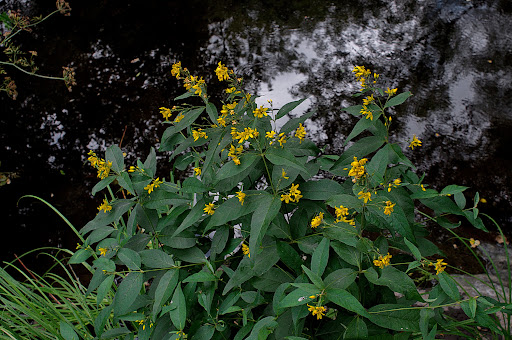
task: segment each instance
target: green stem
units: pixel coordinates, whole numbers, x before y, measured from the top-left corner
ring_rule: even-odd
[[[23,72],[32,76],[35,76],[40,78],[58,80],[65,80],[65,78],[59,77],[48,76],[42,75],[32,72],[30,72],[20,67],[13,63],[8,62],[0,61],[0,64],[6,65],[14,67],[19,70]]]

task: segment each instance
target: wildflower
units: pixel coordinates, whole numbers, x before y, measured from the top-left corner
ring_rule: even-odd
[[[282,169],[282,176],[281,174],[282,178],[287,179],[289,179],[289,177],[287,177],[287,173],[283,170],[285,169]]]
[[[247,255],[250,259],[250,251],[249,246],[247,246],[244,242],[242,245],[242,251],[244,255]]]
[[[413,139],[410,144],[409,146],[413,151],[414,149],[414,147],[421,146],[422,146],[422,142],[418,139],[417,140],[416,135],[413,135]]]
[[[436,274],[437,275],[438,275],[443,272],[448,264],[442,261],[445,259],[437,259],[436,263],[435,264],[431,263],[428,265],[433,266],[435,266]]]
[[[319,214],[312,219],[311,224],[311,228],[316,228],[322,223],[323,219],[323,214],[321,211]]]
[[[385,204],[386,202],[386,207],[384,209],[384,214],[389,215],[393,212],[393,208],[396,204],[396,203],[394,204],[390,201],[386,201]]]
[[[389,183],[388,188],[388,192],[390,192],[392,188],[396,188],[396,187],[400,186],[401,182],[401,180],[402,179],[398,178],[396,179],[391,183]]]
[[[426,191],[426,190],[423,184],[419,185],[421,186],[422,191]]]
[[[396,94],[397,90],[397,88],[393,89],[391,89],[388,87],[386,91],[384,92],[390,96],[392,96]]]
[[[171,74],[173,76],[175,76],[178,80],[180,77],[181,65],[181,61],[172,65]]]
[[[367,78],[371,75],[371,71],[363,66],[355,66],[352,72],[355,73],[355,76],[358,80],[359,81],[363,80]]]
[[[97,168],[98,172],[97,177],[101,179],[107,178],[109,174],[110,170],[112,166],[112,162],[110,161],[106,162],[105,160],[101,159],[99,159],[98,162],[98,166]]]
[[[185,116],[184,117],[183,113],[179,112],[181,113],[174,119],[174,123],[179,123]]]
[[[243,146],[239,145],[241,146],[235,148],[232,144],[230,147],[230,151],[228,152],[228,156],[232,158],[232,159],[236,165],[240,165],[240,160],[238,156],[242,153],[244,149]]]
[[[354,181],[364,176],[365,174],[365,170],[364,166],[368,160],[364,158],[358,161],[356,156],[354,159],[352,163],[351,161],[351,168],[348,174],[349,176],[354,177]]]
[[[236,165],[240,165],[241,163],[240,159],[236,156],[233,157],[233,161]]]
[[[171,117],[172,113],[171,109],[165,107],[161,107],[159,108],[160,112],[166,120],[167,122],[170,117]]]
[[[244,200],[246,196],[246,194],[241,191],[237,192],[236,191],[237,197],[241,203],[242,206],[244,204]]]
[[[374,79],[373,83],[375,84],[377,81],[380,75],[376,73],[373,74]]]
[[[205,204],[205,208],[203,209],[204,213],[207,213],[209,215],[213,215],[215,213],[215,209],[214,209],[215,207],[213,203],[207,203],[209,204]]]
[[[371,96],[367,96],[367,97],[363,99],[363,105],[366,106],[371,104],[375,100],[373,94]]]
[[[202,171],[201,168],[197,167],[196,168],[195,166],[194,171],[195,176],[200,176]]]
[[[365,204],[369,201],[371,201],[371,192],[365,192],[361,191],[357,194],[359,195],[358,199],[362,199],[363,200]]]
[[[480,202],[484,204],[488,203],[486,202],[488,201],[484,198],[480,198]]]
[[[285,201],[285,203],[294,202],[299,202],[299,199],[303,197],[300,190],[298,190],[299,184],[296,185],[292,183],[291,187],[288,194],[282,194],[281,197],[281,201]]]
[[[223,115],[229,113],[231,115],[233,115],[235,113],[234,110],[238,103],[236,102],[234,102],[230,104],[224,104],[222,108],[221,112]]]
[[[101,256],[105,256],[107,254],[108,250],[107,248],[101,248],[101,247],[97,250],[99,250]]]
[[[178,339],[186,339],[187,337],[187,335],[182,331],[184,330],[181,330],[176,333],[179,337]]]
[[[158,176],[153,182],[149,184],[145,187],[143,189],[148,191],[148,194],[150,194],[157,188],[164,182],[158,179],[160,178]]]
[[[194,88],[196,96],[197,95],[200,96],[202,95],[203,88],[204,89],[205,82],[202,78],[198,80],[197,81],[192,87],[193,90]]]
[[[107,211],[111,211],[112,209],[112,207],[107,200],[108,199],[104,199],[102,204],[97,208],[99,211],[103,210],[105,214]]]
[[[263,116],[268,116],[267,112],[265,112],[269,109],[262,106],[259,106],[261,107],[255,109],[253,112],[255,117],[259,118],[263,118]]]
[[[366,116],[366,119],[370,119],[372,122],[373,118],[373,115],[372,111],[369,110],[366,105],[363,105],[361,111],[360,109],[360,113],[364,116]]]
[[[77,242],[76,250],[80,249],[82,246],[78,243]]]
[[[335,222],[337,223],[340,222],[344,222],[349,224],[355,227],[355,223],[354,219],[348,219],[347,217],[349,213],[347,208],[342,205],[339,206],[341,207],[335,207],[335,213],[337,218]]]
[[[199,129],[197,130],[192,130],[192,133],[194,141],[196,141],[200,138],[202,138],[206,139],[209,137],[205,134],[207,133],[201,130],[203,129]]]
[[[138,169],[134,166],[130,166],[129,170],[127,171],[130,172],[134,172]]]
[[[306,132],[301,122],[299,125],[299,127],[296,131],[295,136],[300,139],[300,144],[303,141],[306,135]]]
[[[219,81],[228,80],[229,80],[229,75],[228,71],[229,71],[227,67],[221,64],[223,63],[219,62],[215,72],[219,80]]]
[[[475,248],[480,245],[480,241],[478,240],[473,239],[475,238],[470,238],[469,243],[470,241],[471,248]]]
[[[276,133],[275,131],[269,131],[271,132],[266,132],[265,137],[271,139],[273,139],[275,137]]]
[[[286,143],[286,137],[284,133],[280,133],[279,135],[280,139],[279,137],[278,142],[279,142],[281,147],[284,147],[283,144]]]
[[[249,128],[245,128],[244,131],[238,132],[235,130],[232,130],[232,133],[233,139],[239,140],[238,143],[242,143],[250,138],[255,138],[259,136],[259,132],[255,129]],[[234,135],[233,136],[233,131],[234,131]]]
[[[91,150],[90,150],[88,154],[89,155],[88,160],[91,164],[92,167],[96,167],[96,166],[98,163],[98,159],[95,153]]]
[[[388,253],[384,257],[381,255],[380,254],[378,259],[373,261],[374,265],[382,269],[385,267],[390,265],[390,260],[392,257],[393,256]]]
[[[309,310],[313,316],[317,315],[317,320],[323,319],[322,318],[323,315],[324,317],[326,310],[327,312],[327,308],[322,306],[317,306],[317,307],[307,304],[308,308],[308,312]]]
[[[230,94],[236,91],[236,87],[232,87],[225,90],[225,92],[229,94]],[[236,93],[240,93],[238,90]]]

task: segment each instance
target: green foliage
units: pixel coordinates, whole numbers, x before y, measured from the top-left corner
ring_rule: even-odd
[[[444,270],[448,264],[442,259],[427,259],[439,250],[426,239],[426,227],[416,220],[418,201],[433,210],[428,219],[443,225],[448,214],[464,217],[477,228],[484,228],[476,206],[465,208],[464,187],[451,185],[442,190],[426,189],[400,145],[387,140],[393,117],[384,109],[403,103],[411,94],[376,88],[369,80],[378,78],[363,67],[355,67],[354,72],[363,85],[364,105],[348,108],[347,112],[362,117],[348,138],[355,142],[341,155],[325,155],[307,138],[303,124],[312,112],[289,120],[277,131],[276,121],[296,108],[303,100],[287,104],[274,114],[274,108],[257,107],[254,97],[244,92],[241,80],[220,63],[216,71],[218,78],[229,83],[225,101],[221,107],[209,101],[205,82],[176,63],[171,73],[184,83],[187,92],[176,99],[199,97],[203,105],[160,108],[168,126],[163,135],[159,151],[167,152],[176,169],[189,171],[190,176],[181,181],[157,177],[157,157],[153,149],[145,161],[129,167],[125,164],[122,151],[114,145],[107,150],[104,161],[91,152],[89,159],[102,179],[93,192],[108,189],[111,199],[104,201],[97,216],[80,230],[84,243],[71,259],[73,263],[85,262],[90,256],[100,257],[92,262],[94,272],[87,293],[95,292],[101,297],[114,286],[114,278],[120,278],[112,304],[105,310],[112,311],[117,328],[105,330],[106,315],[98,315],[94,323],[97,337],[112,338],[127,334],[143,339],[276,339],[357,338],[418,337],[433,338],[437,332],[461,334],[459,323],[443,317],[442,306],[461,304],[473,322],[499,331],[486,312],[497,304],[482,297],[462,298],[454,281]],[[440,282],[427,296],[421,296],[408,271],[420,270]],[[73,337],[67,323],[61,326],[62,336]],[[414,137],[410,145],[411,149],[422,144]]]

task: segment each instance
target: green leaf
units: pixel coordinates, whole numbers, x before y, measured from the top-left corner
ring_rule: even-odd
[[[64,321],[60,321],[60,335],[66,340],[78,340],[80,339],[76,333],[74,329],[71,325]]]
[[[329,255],[330,243],[328,238],[323,238],[323,239],[313,253],[311,261],[311,270],[319,276],[321,277],[327,265],[329,259]]]
[[[99,286],[97,290],[96,301],[96,302],[98,306],[102,303],[104,303],[103,299],[108,293],[111,289],[114,282],[115,275],[109,275]]]
[[[382,269],[381,275],[379,276],[376,271],[373,267],[369,268],[364,274],[367,279],[372,283],[376,285],[385,286],[389,288],[393,291],[403,294],[409,299],[416,299],[419,301],[424,301],[417,291],[416,286],[413,281],[408,275],[392,266],[387,266]]]
[[[300,123],[302,123],[313,115],[315,112],[312,111],[303,115],[300,117],[291,119],[284,124],[281,128],[279,133],[283,133],[287,134],[298,127]]]
[[[354,155],[360,159],[369,154],[377,150],[383,145],[385,141],[383,137],[375,136],[371,136],[369,137],[365,137],[359,140],[346,150],[340,157],[333,165],[328,171],[334,174],[342,173],[346,174],[348,170],[343,170],[343,168],[347,167],[353,160]]]
[[[430,189],[426,189],[425,191],[421,190],[419,190],[414,193],[409,197],[412,199],[420,199],[427,198],[438,197],[439,195],[439,194],[436,190]]]
[[[279,286],[284,283],[289,282],[291,280],[287,273],[279,269],[272,267],[266,272],[260,276],[252,279],[251,282],[252,286],[256,289],[266,292],[274,293]]]
[[[438,279],[442,289],[449,297],[458,302],[461,298],[457,285],[452,277],[447,274],[446,272],[443,272],[438,275]]]
[[[308,98],[304,98],[302,99],[285,104],[277,113],[276,117],[275,118],[276,120],[281,118],[283,117],[294,109],[307,99]]]
[[[344,335],[344,339],[364,339],[368,338],[368,329],[363,319],[359,317],[355,317],[348,325],[346,330],[345,331]]]
[[[440,194],[443,195],[451,195],[465,191],[469,187],[454,185],[449,185],[442,189],[442,190]]]
[[[292,246],[285,242],[280,241],[276,240],[277,251],[280,258],[288,267],[294,270],[298,276],[302,271],[301,266],[303,262],[300,256],[295,250]]]
[[[354,105],[356,106],[352,106],[345,108],[342,109],[342,110],[347,112],[352,115],[358,117],[356,116],[361,116],[361,114],[360,112],[362,108],[362,105]]]
[[[356,298],[346,290],[339,289],[333,288],[328,288],[325,290],[327,299],[340,306],[359,315],[364,316],[369,318],[370,316],[366,310]]]
[[[371,159],[368,163],[366,167],[366,171],[371,174],[370,178],[370,182],[375,186],[379,185],[379,184],[384,182],[384,177],[387,166],[390,162],[389,161],[390,147],[388,143],[376,153]]]
[[[203,252],[197,247],[191,247],[193,248],[181,249],[173,249],[173,254],[180,259],[187,262],[192,263],[203,263],[207,260]]]
[[[128,328],[124,327],[120,327],[118,328],[110,329],[106,331],[101,335],[100,339],[119,339],[120,336],[123,335],[132,333]]]
[[[204,200],[200,199],[196,204],[190,211],[190,212],[185,218],[176,230],[172,235],[172,236],[176,236],[177,235],[191,226],[201,219],[202,216],[204,211],[205,205]]]
[[[413,244],[406,238],[404,238],[404,241],[408,248],[409,248],[416,259],[417,261],[421,261],[421,254],[417,247]]]
[[[218,254],[222,253],[222,252],[226,246],[228,239],[230,231],[228,226],[227,225],[223,225],[216,230],[214,235],[212,239],[211,247],[211,251],[210,252],[212,257],[216,254]]]
[[[211,217],[209,222],[204,231],[207,231],[217,226],[224,225],[229,222],[235,220],[244,215],[253,211],[258,207],[254,204],[250,205],[249,200],[252,199],[249,192],[245,192],[247,196],[243,206],[237,197],[233,197],[223,202],[216,208],[215,213]]]
[[[405,100],[411,96],[412,96],[411,92],[405,92],[397,95],[388,100],[385,105],[384,108],[386,108],[402,104]]]
[[[182,192],[187,193],[202,193],[208,191],[208,189],[198,178],[194,177],[188,177],[183,181],[182,188]]]
[[[394,330],[400,332],[418,332],[420,331],[419,327],[420,313],[418,309],[403,308],[408,306],[397,304],[381,304],[372,307],[368,310],[370,314],[369,320],[375,324],[384,328]]]
[[[244,256],[243,260],[239,264],[233,275],[229,280],[223,290],[222,295],[227,294],[233,287],[237,287],[250,279],[254,276],[254,273],[250,266],[250,259]]]
[[[189,276],[182,281],[183,283],[192,282],[207,282],[216,281],[218,280],[216,276],[211,273],[203,271],[201,271],[196,273]]]
[[[87,244],[93,244],[100,241],[104,239],[115,231],[115,229],[111,227],[100,227],[92,232],[87,238],[86,241]]]
[[[119,147],[115,144],[110,146],[106,149],[105,159],[107,162],[109,161],[113,163],[111,169],[115,171],[117,173],[119,173],[124,170],[124,158],[123,153]]]
[[[310,280],[316,288],[322,289],[324,288],[324,284],[323,281],[320,276],[315,273],[305,266],[303,265],[301,265],[301,267]]]
[[[324,280],[324,284],[327,289],[345,289],[351,285],[355,280],[358,274],[358,272],[350,268],[343,268],[334,271],[329,274]]]
[[[212,337],[215,331],[215,327],[212,325],[202,325],[197,331],[194,335],[193,340],[210,340]]]
[[[140,270],[141,263],[141,259],[138,253],[131,249],[127,248],[123,248],[118,251],[117,256],[121,262],[127,266],[130,270]]]
[[[87,260],[91,255],[92,257],[92,251],[91,251],[87,249],[79,249],[74,253],[70,259],[69,258],[68,264],[77,264],[82,263]]]
[[[275,321],[275,317],[269,316],[260,320],[254,325],[252,330],[249,336],[244,340],[265,340],[274,330],[278,325],[277,321]]]
[[[179,330],[183,330],[185,326],[187,313],[185,296],[184,295],[181,288],[181,284],[178,285],[174,292],[170,305],[174,307],[169,313],[170,313],[171,320],[174,326]]]
[[[241,296],[240,292],[232,292],[227,296],[219,307],[219,314],[222,315],[228,312],[229,309],[236,303],[237,303]]]
[[[474,319],[476,315],[477,303],[475,298],[473,297],[472,296],[469,300],[465,300],[461,302],[461,307],[468,317]]]
[[[148,232],[155,232],[157,227],[158,219],[158,212],[153,209],[148,209],[144,207],[138,202],[135,208],[137,223]]]
[[[298,288],[294,290],[285,296],[279,303],[278,308],[287,308],[306,304],[313,300],[309,296],[320,294],[321,290],[313,286],[314,291],[307,291]]]
[[[189,97],[194,96],[195,92],[191,90],[190,90],[185,93],[179,96],[174,98],[174,100],[180,100],[185,99]]]
[[[150,177],[154,177],[154,176],[156,172],[156,154],[155,149],[151,146],[150,152],[144,163],[144,166],[143,166],[147,173]]]
[[[152,317],[153,321],[155,321],[162,307],[167,301],[173,292],[178,282],[179,273],[179,269],[170,269],[162,276],[158,283],[157,287],[155,291],[155,301],[153,305],[152,313]]]
[[[349,245],[338,242],[332,242],[331,246],[332,246],[333,250],[338,254],[339,258],[348,263],[359,268],[362,262],[362,255],[360,251],[354,247]]]
[[[103,179],[95,185],[92,189],[92,195],[94,195],[98,192],[102,190],[115,180],[118,177],[116,176],[109,176]]]
[[[212,122],[215,123],[217,122],[218,114],[218,113],[217,109],[213,103],[209,102],[206,107],[206,110],[209,117]]]
[[[224,179],[230,178],[235,176],[244,172],[248,169],[252,167],[255,162],[261,158],[257,154],[249,153],[245,153],[240,156],[241,165],[237,165],[233,162],[229,162],[222,167],[217,174],[215,178],[216,178],[217,183]]]
[[[317,181],[309,181],[301,184],[300,189],[304,199],[325,201],[330,199],[333,195],[341,194],[344,192],[343,188],[338,182],[328,179],[321,179]]]
[[[148,249],[140,252],[139,253],[141,259],[141,263],[150,268],[169,268],[175,265],[170,255],[159,249]]]
[[[252,216],[251,222],[249,246],[251,253],[255,254],[259,253],[260,245],[261,241],[263,238],[269,225],[279,212],[281,205],[281,200],[277,196],[273,196],[266,193],[261,195],[260,202],[258,207]]]
[[[362,208],[362,200],[357,199],[355,196],[346,194],[342,194],[340,195],[336,195],[327,200],[326,204],[334,208],[334,207],[343,205],[345,207],[349,209],[355,209],[357,212],[361,212]]]
[[[169,192],[162,190],[157,190],[151,194],[148,200],[144,203],[144,207],[149,209],[153,209],[157,210],[167,206],[177,206],[189,203],[190,199],[175,193]]]
[[[350,133],[345,140],[343,144],[345,146],[348,142],[373,125],[374,122],[372,120],[362,117],[356,124]]]
[[[284,166],[296,169],[307,174],[307,170],[303,164],[299,162],[296,158],[291,152],[284,148],[272,148],[267,150],[265,154],[265,158],[266,158],[273,164],[280,166]]]
[[[122,172],[117,178],[119,185],[123,188],[127,190],[131,193],[135,193],[136,192],[131,181],[129,174],[126,172]]]
[[[132,311],[130,307],[135,301],[135,300],[139,295],[140,290],[143,284],[143,274],[140,272],[130,272],[122,281],[117,290],[113,304],[114,304],[114,314],[117,316],[126,314]]]

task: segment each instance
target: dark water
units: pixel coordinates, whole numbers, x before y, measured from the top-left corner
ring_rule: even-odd
[[[56,16],[35,28],[33,36],[24,35],[20,41],[26,50],[38,50],[41,73],[60,74],[62,66],[75,66],[78,85],[69,93],[63,83],[30,77],[8,70],[18,85],[19,95],[16,101],[0,96],[0,170],[17,172],[19,177],[0,189],[2,232],[0,259],[6,260],[35,247],[46,245],[74,247],[76,240],[64,223],[49,209],[32,200],[17,201],[23,194],[35,194],[51,202],[78,228],[94,217],[102,197],[88,194],[96,181],[95,174],[85,161],[89,148],[100,154],[109,144],[119,144],[125,130],[122,147],[132,158],[145,156],[164,130],[158,108],[173,105],[172,99],[184,91],[170,75],[171,64],[179,60],[194,73],[206,77],[210,94],[221,92],[222,86],[212,74],[219,60],[245,77],[250,91],[261,96],[258,102],[273,99],[276,108],[291,100],[308,97],[296,111],[316,110],[317,114],[306,126],[309,133],[331,153],[341,152],[344,139],[357,120],[342,112],[340,108],[357,103],[349,96],[358,89],[351,72],[354,65],[364,65],[381,74],[386,85],[415,95],[396,111],[393,140],[404,141],[417,134],[424,146],[409,154],[435,188],[454,183],[471,187],[469,195],[477,191],[488,201],[481,209],[498,218],[504,228],[511,230],[512,172],[512,109],[509,103],[512,93],[512,3],[508,1],[309,1],[98,1],[71,1],[71,17]],[[18,8],[32,15],[54,11],[52,5],[42,1],[0,1],[2,8]],[[162,166],[161,177],[169,177]]]

